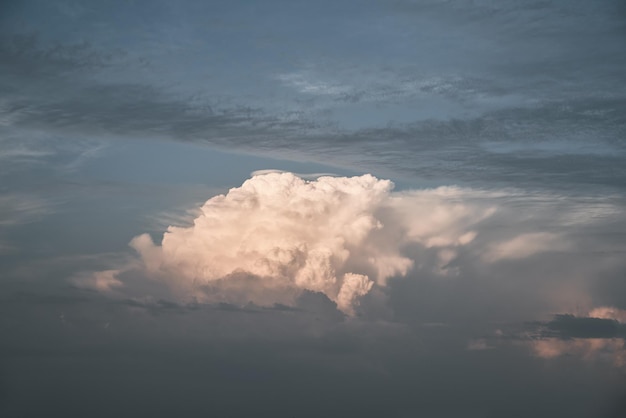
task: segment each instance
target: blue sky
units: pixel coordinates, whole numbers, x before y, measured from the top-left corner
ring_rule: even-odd
[[[324,1],[3,1],[0,14],[0,336],[0,416],[136,416],[146,411],[152,415],[469,417],[526,416],[619,417],[625,412],[626,264],[626,7],[619,1],[366,0]]]

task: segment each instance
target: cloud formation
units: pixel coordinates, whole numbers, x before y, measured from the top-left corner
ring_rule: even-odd
[[[575,355],[587,360],[608,359],[617,367],[626,367],[626,311],[613,307],[602,306],[591,309],[587,316],[576,316],[569,314],[556,315],[552,321],[542,324],[546,328],[541,331],[542,338],[532,341],[531,346],[533,353],[539,357],[549,359],[569,355]]]
[[[304,176],[273,170],[253,172],[252,177],[223,195],[214,196],[198,208],[187,212],[191,216],[180,226],[169,226],[161,238],[147,234],[136,236],[130,244],[138,256],[97,276],[81,275],[74,277],[73,285],[94,289],[110,296],[172,298],[182,303],[224,303],[240,306],[300,306],[303,294],[310,292],[325,296],[347,315],[372,315],[389,302],[392,310],[398,307],[397,290],[403,286],[403,280],[389,280],[409,276],[411,282],[439,281],[464,288],[464,292],[480,292],[479,288],[500,289],[499,297],[493,295],[484,303],[496,303],[510,293],[525,295],[512,319],[517,320],[536,319],[555,312],[567,312],[576,306],[621,305],[610,301],[592,300],[585,291],[599,274],[611,278],[612,271],[621,269],[621,244],[606,241],[602,232],[622,223],[621,200],[614,198],[564,198],[558,195],[526,192],[515,189],[484,190],[456,187],[393,191],[393,183],[368,174],[356,177]],[[532,284],[537,292],[522,293]]]
[[[461,191],[455,188],[443,188],[392,194],[393,183],[388,180],[380,180],[368,174],[358,177],[321,177],[316,180],[307,181],[291,173],[270,172],[253,177],[224,195],[215,196],[206,202],[191,227],[169,227],[160,245],[156,245],[147,233],[134,238],[130,245],[139,253],[147,271],[164,279],[183,296],[202,300],[265,304],[290,303],[304,291],[320,292],[336,303],[338,308],[346,314],[352,314],[361,297],[368,293],[374,285],[384,286],[389,278],[406,275],[415,263],[406,253],[406,247],[416,244],[437,251],[441,270],[456,257],[456,248],[472,241],[476,235],[471,226],[495,212],[492,208],[455,201]]]
[[[533,233],[528,233],[517,236],[510,240],[492,245],[484,255],[483,257],[485,261],[492,262],[509,259],[513,260],[526,258],[534,254],[550,251],[559,251],[568,249],[568,244],[562,240],[558,234],[542,232],[537,232]]]
[[[4,90],[0,110],[0,122],[11,135],[29,136],[34,130],[62,137],[145,137],[192,141],[276,157],[305,159],[347,167],[383,170],[397,177],[424,178],[440,182],[463,180],[474,185],[510,186],[565,191],[596,190],[601,187],[622,193],[626,172],[623,168],[625,120],[624,45],[621,12],[611,1],[592,5],[578,1],[529,7],[511,2],[495,6],[489,1],[468,7],[461,2],[372,2],[345,26],[342,13],[321,37],[306,36],[308,49],[294,41],[289,19],[272,20],[286,11],[272,3],[242,24],[239,8],[226,7],[217,27],[198,18],[216,11],[194,0],[192,10],[208,8],[205,13],[184,13],[173,21],[170,13],[156,14],[146,21],[121,27],[115,11],[131,18],[133,7],[121,3],[105,13],[95,5],[85,7],[105,14],[94,23],[95,14],[87,13],[80,29],[69,15],[55,7],[45,12],[47,19],[30,25],[7,24],[0,46],[0,89]],[[258,39],[264,19],[274,22],[270,44],[282,52],[269,58],[250,45],[223,49],[217,38],[233,42],[232,29],[244,39]],[[26,1],[8,13],[7,22],[29,22],[42,12],[36,3]],[[297,26],[312,25],[311,16],[328,9],[317,4],[293,14]],[[6,154],[32,161],[42,149],[22,146],[22,141]],[[110,32],[123,33],[121,39],[135,39],[139,26],[142,36],[133,42],[112,43]],[[391,56],[371,59],[373,46]],[[236,51],[241,64],[233,69],[231,51]],[[379,26],[364,16],[383,18]],[[170,54],[162,55],[163,44],[171,47]],[[372,26],[384,30],[372,36]],[[294,135],[307,140],[293,142]],[[60,35],[73,26],[72,34]],[[178,28],[171,33],[163,27]]]

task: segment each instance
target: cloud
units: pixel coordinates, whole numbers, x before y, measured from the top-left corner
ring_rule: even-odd
[[[317,80],[309,74],[305,72],[299,72],[301,73],[280,74],[276,76],[276,79],[288,86],[293,88],[302,93],[314,95],[325,95],[334,96],[348,93],[352,88],[339,83],[330,83],[323,81]]]
[[[490,346],[485,339],[473,339],[468,342],[467,346],[467,350],[474,351],[481,351],[493,349],[494,347]]]
[[[493,244],[483,256],[486,262],[495,262],[501,260],[507,260],[522,259],[541,252],[566,250],[570,247],[563,240],[561,236],[551,233],[539,232],[533,233],[523,234],[504,242]]]
[[[29,194],[7,193],[0,196],[0,230],[10,227],[37,221],[54,210],[55,202],[51,199],[46,199]]]
[[[582,184],[596,191],[599,184],[623,191],[624,121],[624,48],[620,15],[611,3],[527,6],[485,2],[469,7],[461,2],[424,2],[396,1],[374,14],[388,20],[380,27],[362,16],[351,22],[373,38],[354,36],[352,25],[337,24],[325,35],[348,43],[319,40],[318,47],[302,48],[282,20],[274,25],[276,47],[286,52],[283,58],[273,57],[271,68],[259,65],[257,51],[238,44],[236,48],[216,48],[212,52],[236,50],[242,65],[231,66],[231,57],[203,53],[221,36],[233,43],[231,16],[216,26],[197,20],[202,13],[185,14],[173,20],[170,13],[157,14],[143,24],[120,27],[114,12],[118,5],[93,22],[96,15],[87,13],[85,22],[68,39],[56,33],[75,24],[66,12],[55,8],[45,12],[56,25],[7,25],[5,40],[0,43],[0,87],[3,91],[0,123],[21,130],[37,130],[62,136],[146,137],[199,142],[232,149],[383,171],[399,176],[493,184],[579,190]],[[10,11],[7,22],[29,22],[39,9],[28,6]],[[21,143],[5,155],[31,160],[43,149],[23,147]],[[371,47],[392,54],[394,59],[372,60]],[[335,46],[357,51],[366,43],[371,48],[355,55],[334,51]],[[115,45],[109,31],[122,32],[121,39],[134,40]],[[313,24],[310,14],[296,15],[302,25]],[[259,36],[257,15],[246,29]],[[275,18],[273,7],[268,6],[266,18]],[[174,55],[162,53],[164,44],[170,46]],[[172,67],[187,68],[183,76]],[[31,26],[37,34],[23,34]],[[288,88],[276,89],[277,80]],[[148,72],[142,63],[152,61]]]
[[[587,316],[577,316],[569,314],[556,314],[552,321],[541,323],[540,338],[531,342],[531,349],[536,356],[547,359],[556,358],[566,355],[574,355],[590,361],[601,359],[608,360],[618,367],[626,367],[626,311],[611,307],[604,307],[592,308]]]
[[[626,324],[626,310],[624,310],[613,307],[602,306],[592,309],[589,313],[589,318],[611,319],[617,321],[621,323]]]
[[[240,186],[211,198],[198,209],[187,212],[189,217],[168,227],[162,238],[154,240],[148,233],[137,236],[130,243],[140,257],[106,269],[119,271],[111,276],[125,285],[101,290],[114,294],[121,292],[130,297],[141,297],[149,294],[152,285],[160,298],[172,297],[183,302],[225,303],[242,306],[252,303],[258,306],[297,306],[305,292],[322,293],[347,315],[364,315],[380,311],[402,280],[390,281],[410,274],[410,280],[423,282],[447,278],[477,297],[481,286],[505,293],[493,296],[484,302],[501,306],[510,289],[516,289],[529,306],[535,304],[533,318],[589,302],[585,287],[604,268],[613,271],[612,253],[606,255],[594,237],[621,219],[622,212],[614,199],[562,199],[559,195],[531,194],[513,189],[485,190],[451,187],[393,192],[393,183],[368,174],[351,178],[324,176],[306,179],[292,173],[267,170],[257,172]],[[559,251],[559,257],[577,262],[553,264],[545,255]],[[524,271],[512,271],[507,259],[526,264]],[[89,279],[84,284],[96,289],[97,280]],[[532,295],[526,290],[530,287],[536,288]],[[441,318],[433,317],[429,321],[439,322]]]
[[[84,277],[75,278],[73,281],[77,287],[96,290],[102,292],[111,292],[115,288],[123,286],[123,283],[116,277],[120,272],[117,270],[107,270],[105,271],[97,272],[91,275]]]
[[[360,299],[370,291],[374,285],[385,286],[388,278],[406,275],[415,263],[406,251],[410,244],[433,249],[446,265],[456,257],[455,249],[471,242],[477,234],[470,228],[493,213],[494,208],[456,200],[464,192],[453,187],[392,194],[393,183],[367,175],[356,177],[323,177],[308,181],[290,173],[271,172],[250,178],[242,186],[208,200],[191,227],[169,227],[160,245],[155,245],[150,236],[144,234],[133,239],[131,245],[139,254],[147,274],[165,279],[182,297],[204,300],[243,303],[252,302],[260,304],[291,303],[304,291],[324,293],[343,313],[354,314]]]
[[[328,64],[324,71],[304,68],[280,72],[279,81],[301,92],[295,97],[287,95],[268,100],[264,90],[223,97],[208,88],[206,93],[172,88],[180,77],[165,86],[150,77],[139,77],[135,63],[146,58],[137,51],[127,50],[113,51],[95,43],[49,45],[41,37],[13,34],[0,44],[4,95],[0,105],[0,124],[29,134],[36,130],[61,137],[146,137],[198,142],[243,151],[363,168],[442,182],[462,180],[476,184],[513,184],[525,187],[579,190],[581,184],[593,189],[600,185],[622,190],[626,174],[621,164],[624,153],[624,93],[614,86],[623,85],[620,71],[578,79],[583,72],[578,65],[548,65],[560,71],[545,81],[546,67],[528,63],[541,77],[518,77],[519,66],[505,71],[500,64],[486,72],[464,73],[441,68],[420,70],[399,66],[381,70],[367,62],[349,66],[340,60]],[[47,148],[27,147],[21,140],[14,146],[3,145],[4,159],[40,160]],[[451,22],[442,4],[431,10],[433,21]],[[577,68],[575,87],[563,85],[562,71]],[[612,51],[605,63],[609,68],[620,65],[624,55]],[[257,86],[275,90],[273,75],[263,74]],[[166,80],[172,76],[162,66],[150,69],[157,79]],[[473,13],[459,5],[453,8],[460,13]],[[504,9],[517,10],[517,6],[509,4]],[[597,52],[598,42],[594,41],[591,50]],[[307,140],[293,141],[294,135]],[[579,51],[578,42],[571,52]],[[556,52],[564,52],[560,44]],[[525,31],[528,24],[519,24]]]
[[[555,316],[553,320],[546,324],[548,334],[555,334],[562,338],[614,338],[626,336],[626,328],[621,325],[617,320],[612,319],[588,317],[579,317],[569,314],[560,314]]]
[[[310,180],[314,180],[320,177],[326,176],[327,177],[334,177],[338,174],[330,173],[308,173],[304,174],[300,173],[292,173],[295,175],[303,179]],[[263,169],[261,170],[257,170],[253,171],[250,175],[252,177],[260,175],[268,174],[273,173],[284,173],[288,171],[276,169]]]
[[[563,340],[555,338],[549,338],[533,342],[532,347],[534,354],[541,358],[550,359],[560,357],[566,355],[575,355],[581,357],[586,360],[594,360],[600,358],[609,359],[616,366],[621,367],[626,366],[626,351],[624,348],[624,341],[620,339],[613,339],[595,338],[583,339]]]

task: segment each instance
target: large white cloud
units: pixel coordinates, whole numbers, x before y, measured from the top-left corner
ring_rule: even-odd
[[[286,172],[258,171],[240,186],[208,200],[196,213],[194,223],[185,227],[170,226],[157,244],[148,233],[135,237],[130,244],[140,256],[114,270],[74,278],[73,284],[114,295],[141,297],[151,289],[161,293],[163,286],[150,286],[138,277],[148,277],[168,286],[168,295],[183,301],[224,302],[240,305],[251,303],[263,306],[278,304],[294,305],[304,291],[323,293],[348,315],[353,315],[362,298],[375,288],[384,288],[390,278],[406,276],[411,270],[412,278],[439,276],[456,277],[462,281],[466,276],[507,279],[513,269],[527,269],[529,259],[544,260],[547,253],[593,254],[604,249],[593,236],[599,225],[614,223],[620,208],[609,200],[570,199],[511,190],[491,191],[452,187],[394,192],[392,182],[367,175],[355,177],[301,176]],[[562,311],[571,303],[588,305],[584,284],[604,264],[593,263],[588,270],[577,271],[560,262],[551,270],[532,270],[543,281],[534,283],[545,287],[551,310]],[[382,291],[372,295],[371,301],[378,301]]]
[[[145,234],[132,239],[131,245],[140,255],[148,271],[165,279],[181,294],[209,301],[220,300],[239,303],[288,303],[305,290],[323,293],[345,313],[352,314],[361,296],[366,295],[375,284],[383,286],[390,277],[406,275],[415,263],[404,251],[407,245],[418,244],[440,251],[440,258],[446,265],[455,255],[455,248],[471,242],[476,234],[471,227],[494,211],[490,208],[469,204],[457,199],[461,189],[443,188],[403,193],[392,193],[393,183],[367,175],[352,178],[326,176],[307,181],[291,173],[271,172],[253,176],[241,186],[207,200],[191,227],[169,227],[160,245],[155,245],[149,235]]]

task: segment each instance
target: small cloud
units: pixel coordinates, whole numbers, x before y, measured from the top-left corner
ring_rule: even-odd
[[[295,175],[303,179],[310,180],[315,180],[321,177],[329,176],[332,177],[336,177],[339,175],[332,173],[305,173],[307,174],[299,173],[292,173]],[[250,175],[252,177],[275,173],[287,173],[287,171],[276,169],[263,169],[261,170],[257,170],[253,171]]]
[[[611,319],[588,317],[579,317],[569,314],[555,315],[553,320],[545,324],[546,329],[546,333],[557,335],[562,338],[607,338],[626,337],[626,327],[615,320]]]
[[[488,345],[487,341],[484,339],[473,339],[469,341],[467,346],[467,350],[473,351],[477,351],[490,350],[495,348],[495,347]]]
[[[556,338],[548,338],[531,342],[531,347],[534,354],[538,357],[546,359],[552,359],[567,355],[573,355],[589,361],[606,359],[611,362],[617,367],[626,367],[626,351],[623,339],[611,339],[597,338],[564,340]]]
[[[111,292],[116,288],[123,287],[124,285],[117,277],[121,271],[118,270],[108,270],[104,271],[96,272],[85,275],[85,274],[74,278],[70,281],[79,288],[90,289],[106,293]]]
[[[42,217],[52,212],[55,205],[51,200],[35,196],[24,194],[5,194],[0,196],[0,227],[8,227],[33,222],[38,220]]]
[[[564,251],[569,249],[569,245],[559,235],[552,233],[538,232],[540,233],[527,233],[519,235],[509,240],[493,244],[487,250],[483,257],[484,260],[491,263],[503,260],[517,260],[527,258],[539,253],[551,251]]]
[[[315,78],[310,74],[305,72],[294,72],[296,73],[279,74],[275,78],[286,85],[295,89],[302,93],[314,95],[329,96],[336,96],[348,93],[352,88],[343,84],[326,82]]]
[[[626,367],[626,334],[625,311],[610,307],[593,308],[586,317],[580,317],[569,314],[556,315],[552,321],[539,323],[539,338],[532,340],[529,345],[536,356],[547,359],[556,358],[567,355],[573,355],[588,360],[600,360],[604,359],[610,361],[617,367]]]
[[[604,306],[595,308],[590,311],[588,317],[593,318],[610,319],[615,320],[623,324],[626,324],[626,310],[620,309],[613,307]]]

